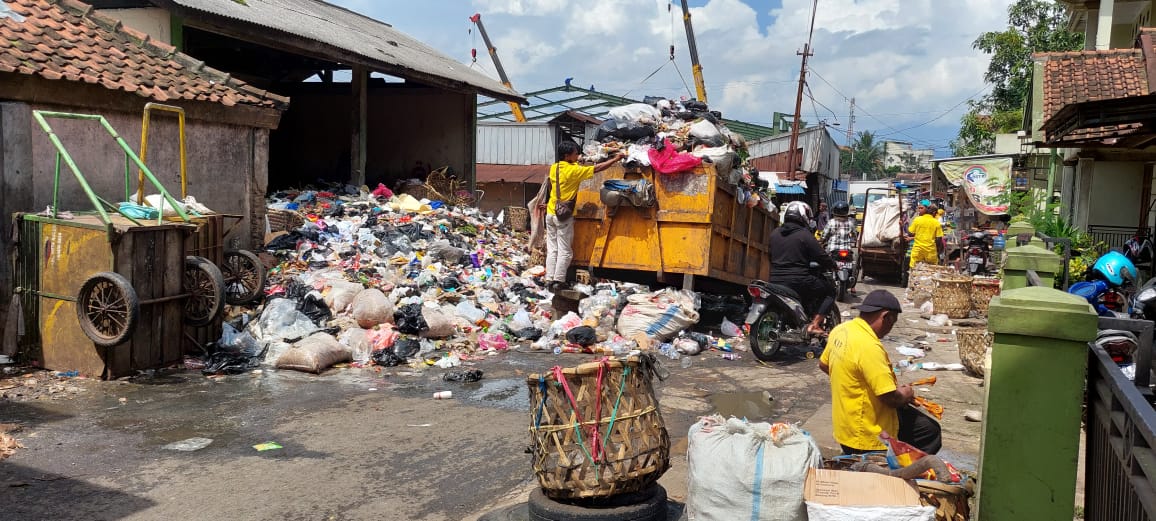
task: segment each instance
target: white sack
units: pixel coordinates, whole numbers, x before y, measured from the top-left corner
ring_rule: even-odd
[[[617,332],[628,339],[640,334],[666,341],[671,339],[681,331],[697,323],[699,319],[695,297],[691,292],[666,289],[654,293],[629,295],[627,304],[620,313],[617,324]]]
[[[896,197],[879,199],[868,204],[864,217],[862,242],[863,246],[874,247],[886,246],[899,238],[900,228],[900,221],[899,202]]]
[[[773,435],[769,423],[751,423],[734,418],[724,420],[720,414],[704,418],[690,427],[688,439],[688,467],[689,481],[686,505],[689,521],[730,521],[751,519],[785,521],[808,521],[803,496],[808,469],[821,467],[822,459],[819,447],[810,436],[794,425],[777,424]]]
[[[936,521],[936,508],[931,506],[848,506],[826,505],[807,501],[806,506],[809,521]]]
[[[633,104],[612,108],[608,112],[608,116],[615,120],[616,126],[620,128],[624,127],[631,123],[649,125],[656,124],[661,121],[661,113],[656,107],[642,103],[635,103]]]

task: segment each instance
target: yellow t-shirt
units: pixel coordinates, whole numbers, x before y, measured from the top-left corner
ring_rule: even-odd
[[[594,176],[594,166],[584,166],[564,161],[560,161],[551,167],[546,183],[553,183],[556,179],[558,183],[557,191],[552,185],[550,189],[547,210],[548,214],[555,214],[556,202],[560,200],[567,200],[574,199],[577,195],[581,182]]]
[[[914,235],[914,240],[913,249],[924,249],[936,250],[936,246],[935,239],[939,238],[944,236],[942,226],[937,219],[929,214],[924,214],[914,219],[909,226],[908,231]]]
[[[842,323],[831,331],[821,361],[829,366],[832,402],[834,438],[842,445],[862,450],[885,450],[885,445],[877,438],[884,429],[893,436],[898,436],[899,422],[896,410],[884,403],[879,397],[897,389],[897,382],[887,353],[871,328],[863,319],[857,318],[849,322]]]

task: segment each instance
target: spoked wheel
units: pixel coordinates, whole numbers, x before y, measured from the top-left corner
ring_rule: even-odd
[[[210,260],[197,256],[186,257],[183,285],[183,290],[191,295],[185,300],[184,309],[184,320],[187,325],[198,327],[207,325],[217,318],[223,309],[224,303],[224,280],[221,271]]]
[[[782,341],[780,335],[782,323],[778,312],[774,310],[767,310],[751,324],[750,341],[750,348],[755,357],[762,361],[769,362],[782,347]]]
[[[103,347],[112,347],[126,342],[134,333],[139,314],[139,301],[135,291],[124,277],[116,273],[108,272],[101,272],[94,275],[84,282],[78,294],[76,305],[79,324],[83,332],[97,345]]]
[[[260,298],[263,293],[266,277],[266,270],[257,256],[251,252],[246,250],[224,252],[224,259],[220,268],[224,282],[225,299],[226,303],[233,305],[247,304]]]

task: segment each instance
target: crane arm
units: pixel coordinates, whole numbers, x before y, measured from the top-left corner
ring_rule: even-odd
[[[491,58],[494,64],[502,84],[508,88],[514,89],[499,59],[496,49],[492,44],[481,20],[480,12],[470,17],[470,21],[476,25]],[[512,101],[508,102],[512,112],[517,122],[527,122],[521,107],[518,103]]]
[[[701,64],[699,58],[692,25],[691,17],[687,0],[682,0],[681,3],[685,28],[688,40],[688,46],[692,64],[692,72],[696,88],[698,100],[704,103],[707,103],[707,97]]]

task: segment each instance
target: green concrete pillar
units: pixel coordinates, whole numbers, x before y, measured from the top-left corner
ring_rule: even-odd
[[[1027,235],[1034,238],[1035,230],[1031,224],[1025,221],[1020,221],[1009,224],[1006,233],[1007,244],[1009,249],[1017,246],[1017,237],[1021,235]]]
[[[1097,331],[1098,316],[1084,299],[1051,288],[1029,287],[1005,291],[991,301],[989,312],[989,329],[994,335],[990,367],[987,372],[984,422],[980,458],[979,519],[986,521],[1049,521],[1073,519],[1080,431],[1088,342],[1094,339]]]
[[[1009,248],[1003,270],[1003,290],[1022,288],[1027,287],[1027,270],[1034,270],[1039,276],[1045,287],[1050,288],[1054,286],[1054,281],[1057,274],[1062,274],[1062,257],[1044,248],[1032,245]]]

